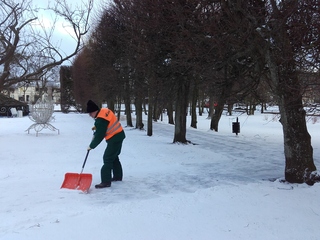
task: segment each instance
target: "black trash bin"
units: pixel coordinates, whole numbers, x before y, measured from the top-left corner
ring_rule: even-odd
[[[238,116],[235,123],[234,121],[232,124],[232,133],[236,133],[237,136],[239,132],[240,134],[240,122],[238,122]]]

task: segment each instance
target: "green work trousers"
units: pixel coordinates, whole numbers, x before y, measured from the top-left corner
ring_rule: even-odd
[[[104,153],[103,157],[103,161],[104,163],[101,169],[101,182],[103,183],[110,182],[112,177],[112,173],[113,173],[113,177],[117,178],[122,179],[123,173],[122,166],[119,159],[119,155],[121,152],[122,145],[123,139],[122,140],[116,141],[112,141],[112,140],[107,142],[107,146]]]

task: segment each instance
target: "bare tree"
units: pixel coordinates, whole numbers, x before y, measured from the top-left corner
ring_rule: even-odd
[[[315,178],[314,173],[316,169],[313,159],[313,149],[311,145],[311,137],[307,130],[306,121],[306,113],[303,107],[302,99],[303,87],[303,83],[299,78],[300,71],[319,71],[319,60],[320,52],[319,45],[320,41],[319,36],[319,22],[320,16],[319,1],[315,0],[292,1],[286,0],[280,1],[270,0],[268,5],[269,17],[267,20],[266,28],[261,29],[261,33],[265,40],[266,46],[264,54],[269,68],[271,81],[278,100],[284,137],[285,169],[285,179],[290,182],[313,184]]]
[[[0,91],[4,90],[15,84],[26,80],[31,81],[37,81],[49,70],[55,66],[59,65],[75,56],[81,48],[83,37],[88,32],[89,26],[89,18],[92,7],[93,0],[88,0],[88,3],[82,8],[73,9],[67,4],[66,0],[56,0],[53,6],[49,6],[45,9],[36,8],[32,6],[32,1],[23,1],[1,0],[0,11],[0,66],[1,70],[0,75]],[[74,48],[68,53],[64,53],[59,46],[54,40],[54,25],[61,18],[67,28],[71,29],[75,44]],[[54,15],[53,24],[50,28],[46,28],[45,23],[38,18],[39,11],[47,11]]]

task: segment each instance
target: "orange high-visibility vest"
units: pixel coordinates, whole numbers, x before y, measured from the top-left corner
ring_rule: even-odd
[[[108,128],[107,126],[105,138],[107,140],[109,139],[116,134],[122,131],[123,129],[120,123],[115,115],[110,109],[106,108],[101,108],[96,118],[102,118],[108,121],[109,121]]]

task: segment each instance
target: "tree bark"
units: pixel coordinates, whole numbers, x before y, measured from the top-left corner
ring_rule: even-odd
[[[136,126],[134,126],[138,129],[142,130],[144,127],[142,116],[143,112],[142,107],[142,99],[140,97],[136,97],[135,101],[136,117]]]
[[[281,122],[283,126],[284,143],[285,163],[285,178],[288,182],[295,183],[301,183],[310,181],[310,173],[316,170],[313,160],[313,149],[311,143],[311,138],[307,130],[305,118],[305,111],[303,108],[301,98],[298,97],[295,102],[289,102],[284,97],[279,104],[280,113],[281,117]]]
[[[214,107],[214,112],[211,116],[211,118],[210,129],[215,131],[218,132],[218,126],[222,113],[223,113],[224,105],[227,101],[228,98],[230,97],[231,91],[233,87],[235,81],[233,81],[230,79],[228,79],[228,74],[227,67],[225,67],[224,72],[224,76],[225,80],[224,83],[220,88],[219,96],[216,96],[217,100],[217,101]]]
[[[126,118],[127,122],[127,126],[132,127],[133,127],[131,112],[131,106],[130,91],[129,84],[127,81],[125,84],[125,92],[124,97],[125,109]]]
[[[311,173],[317,170],[313,160],[313,149],[311,143],[311,138],[307,129],[305,117],[306,114],[302,104],[302,96],[298,79],[297,73],[293,72],[289,73],[285,76],[279,76],[279,70],[274,60],[274,56],[272,56],[271,50],[267,50],[266,59],[269,66],[271,78],[276,87],[277,91],[278,101],[281,119],[280,120],[283,128],[285,163],[285,180],[291,183],[304,183],[312,184]]]
[[[212,114],[210,126],[210,130],[214,130],[214,131],[218,132],[218,127],[219,121],[221,117],[223,111],[224,105],[224,103],[222,99],[218,99],[221,101],[218,101],[217,105],[214,108],[214,113]]]
[[[152,95],[151,90],[149,90],[148,104],[148,108],[147,125],[147,136],[152,136],[153,134],[153,93]]]
[[[192,127],[196,129],[197,127],[197,107],[196,107],[198,96],[198,88],[196,83],[193,90],[193,92],[191,104],[191,127]]]
[[[170,124],[174,124],[174,118],[173,109],[173,105],[171,102],[167,104],[167,108],[168,122]]]
[[[178,79],[177,81],[179,82],[177,90],[177,95],[175,107],[175,127],[174,138],[173,142],[188,143],[187,139],[186,138],[186,121],[188,102],[188,98],[190,85],[188,80],[182,77],[181,78],[183,79]]]

